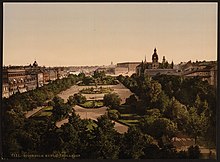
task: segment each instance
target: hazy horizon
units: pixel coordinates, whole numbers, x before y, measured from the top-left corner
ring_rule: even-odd
[[[3,3],[3,65],[28,65],[36,60],[40,66],[77,66],[86,65],[90,66],[101,65],[110,65],[112,61],[115,64],[121,62],[142,61],[146,57],[147,61],[151,61],[151,57],[156,46],[159,57],[159,63],[164,55],[169,62],[174,61],[175,64],[182,62],[193,61],[201,61],[205,60],[210,61],[217,61],[217,3],[166,3]]]

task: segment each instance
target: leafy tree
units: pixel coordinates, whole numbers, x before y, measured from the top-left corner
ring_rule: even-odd
[[[68,101],[67,99],[67,103],[71,106],[75,106],[77,102],[75,97],[73,96],[69,96]]]
[[[79,75],[78,73],[78,77],[81,79],[85,78],[85,74],[84,73],[80,73]]]
[[[159,118],[155,120],[151,126],[152,132],[152,136],[156,138],[156,139],[160,138],[164,135],[169,137],[172,138],[174,136],[176,131],[177,131],[177,127],[175,123],[170,120],[166,118]]]
[[[90,148],[92,151],[90,155],[90,158],[103,159],[116,159],[118,158],[119,150],[120,146],[118,146],[118,134],[114,129],[114,123],[106,116],[108,115],[104,115],[100,117],[99,117],[96,122],[97,126],[94,130],[93,132],[94,136],[93,140],[91,142]]]
[[[19,131],[20,133],[24,126],[24,120],[25,122],[24,116],[20,113],[14,111],[14,109],[12,109],[8,111],[3,111],[4,114],[1,119],[2,121],[2,152],[4,157],[13,158],[12,155],[14,153],[20,153],[22,149],[21,143],[18,140],[18,133]]]
[[[119,94],[113,93],[107,93],[109,94],[105,94],[103,100],[105,106],[109,106],[111,108],[116,108],[120,105],[121,99],[118,95]]]
[[[83,126],[82,120],[81,120],[79,115],[76,115],[75,111],[74,113],[73,111],[71,116],[69,116],[69,122],[74,128],[75,129],[78,131],[81,131],[81,129]]]
[[[78,158],[83,159],[87,159],[92,157],[92,154],[93,150],[91,149],[92,145],[92,141],[93,141],[95,137],[95,133],[93,132],[96,126],[95,122],[93,120],[89,119],[82,119],[84,120],[80,120],[79,124],[76,124],[79,122],[75,122],[73,126],[79,130],[80,144],[78,149],[80,157]]]
[[[60,152],[62,151],[62,147],[63,141],[61,137],[61,134],[62,132],[60,128],[55,128],[53,129],[47,130],[41,137],[39,153],[44,154],[53,154],[55,151]]]
[[[167,95],[171,98],[173,96],[175,96],[176,92],[179,92],[180,90],[181,85],[182,81],[181,77],[179,76],[172,76],[163,74],[161,75],[157,75],[153,77],[153,80],[155,80],[159,82],[162,86],[162,88],[166,95]]]
[[[169,104],[170,101],[168,96],[163,92],[165,91],[163,91],[159,94],[157,102],[152,106],[159,108],[162,113],[164,113],[164,112],[167,108]]]
[[[177,158],[180,159],[187,159],[188,157],[188,155],[186,151],[179,151],[177,154]]]
[[[138,159],[144,156],[145,155],[146,147],[148,147],[153,142],[153,138],[151,136],[144,134],[138,128],[131,126],[133,127],[129,127],[128,132],[124,134],[123,141],[122,149],[121,150],[120,154],[120,158],[127,159]]]
[[[198,94],[197,93],[196,98],[194,105],[197,109],[199,109],[201,105],[201,100]]]
[[[82,93],[76,93],[78,94],[74,94],[74,99],[75,99],[77,104],[82,104],[86,102],[86,97],[81,94]]]
[[[192,136],[195,140],[195,145],[197,142],[197,137],[200,136],[205,135],[203,134],[207,131],[208,127],[208,119],[205,114],[206,113],[200,113],[202,114],[198,115],[196,109],[193,107],[191,107],[189,111],[189,117],[188,122],[186,126],[186,130],[188,134]]]
[[[149,92],[147,94],[148,97],[148,94],[150,98],[150,102],[156,102],[158,99],[160,93],[162,92],[161,85],[160,83],[153,81],[151,83]]]
[[[149,117],[150,117],[154,119],[161,117],[162,115],[160,112],[160,110],[155,108],[155,109],[146,110],[147,119]]]
[[[130,98],[126,98],[126,104],[133,106],[131,107],[136,107],[137,101],[138,101],[137,97],[133,94],[128,97]]]
[[[188,158],[191,159],[199,159],[200,157],[200,150],[198,146],[198,145],[194,146],[190,146],[188,149]]]
[[[54,106],[52,110],[52,115],[55,121],[58,120],[60,120],[67,116],[68,116],[68,114],[72,111],[72,107],[68,104],[65,104],[63,99],[59,97],[55,97],[53,100],[54,104]]]
[[[163,146],[164,142],[163,138],[167,139],[169,141],[175,134],[177,130],[177,128],[176,124],[172,121],[166,118],[159,117],[155,115],[151,115],[151,116],[148,115],[141,119],[139,126],[141,130],[145,133],[150,135],[159,141],[159,145]]]
[[[118,120],[120,116],[120,114],[118,110],[113,110],[115,109],[111,110],[108,110],[108,114],[109,118],[114,120]]]
[[[60,137],[61,138],[63,142],[61,148],[62,146],[62,148],[67,154],[68,155],[74,155],[78,154],[78,149],[80,145],[79,132],[74,128],[72,124],[69,123],[65,123],[67,124],[62,125],[60,129],[62,130],[62,134],[61,132]]]
[[[205,111],[206,111],[206,113],[207,117],[210,113],[209,110],[210,112],[209,107],[207,100],[205,98],[204,102],[202,102],[198,94],[197,94],[194,106],[197,110],[197,113],[200,114]]]
[[[187,114],[188,116],[188,112],[186,106],[182,104],[177,100],[176,100],[174,96],[170,101],[169,104],[166,109],[164,113],[166,116],[172,120],[176,120],[175,121],[179,120],[183,120],[183,119]]]
[[[98,78],[102,79],[106,76],[104,71],[96,71],[98,70],[94,71],[93,77],[96,78]]]
[[[82,82],[86,85],[89,85],[93,83],[95,83],[95,82],[94,78],[87,76],[85,76],[82,81],[84,81]]]
[[[176,159],[177,157],[177,152],[175,148],[172,144],[165,144],[160,150],[158,154],[159,158],[162,159]]]
[[[2,145],[2,154],[4,158],[11,158],[9,159],[13,158],[13,154],[18,154],[20,153],[21,147],[18,141],[17,142],[16,134],[14,133],[12,134],[6,138],[3,137],[2,140],[3,140]]]
[[[160,149],[158,145],[153,142],[151,143],[150,143],[145,146],[143,150],[144,154],[145,155],[141,156],[141,159],[159,159],[160,157],[158,156],[160,151]]]

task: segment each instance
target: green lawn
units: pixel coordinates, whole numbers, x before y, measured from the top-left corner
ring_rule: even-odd
[[[101,101],[97,101],[93,100],[95,101],[87,101],[84,103],[79,105],[85,108],[98,108],[103,106],[103,102]]]
[[[130,113],[120,113],[120,116],[119,121],[123,123],[132,126],[130,125],[135,125],[139,123],[139,119],[142,117],[136,114]]]
[[[52,111],[53,107],[51,106],[47,106],[43,108],[32,116],[37,117],[42,117],[51,116],[52,115]]]
[[[93,130],[95,126],[96,128],[97,126],[97,124],[93,121],[89,121],[89,122],[87,126],[87,127],[89,130]]]
[[[130,114],[125,114],[121,113],[120,117],[121,115],[121,119],[130,120],[128,119],[134,120],[134,119],[138,120],[140,117],[140,116],[136,114],[132,114],[128,113]]]
[[[112,90],[113,92],[113,89],[108,87],[100,87],[96,88],[92,87],[90,88],[85,88],[80,91],[81,93],[88,94],[95,94],[110,93]]]
[[[51,116],[52,114],[52,112],[48,112],[44,111],[42,112],[37,116],[41,117],[46,116]]]
[[[50,111],[54,108],[51,106],[47,106],[42,109],[44,111]]]
[[[126,124],[132,126],[130,125],[134,125],[138,124],[139,120],[128,120],[120,119],[119,121]]]
[[[132,117],[136,114],[121,114],[121,117]]]

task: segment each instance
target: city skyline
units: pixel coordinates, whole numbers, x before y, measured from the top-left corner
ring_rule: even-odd
[[[157,48],[160,63],[164,55],[169,62],[174,61],[174,63],[186,62],[190,60],[195,61],[201,61],[205,60],[209,61],[213,61],[217,60],[217,3],[82,3],[3,3],[3,65],[28,65],[35,60],[42,66],[55,66],[108,65],[111,63],[134,61],[140,61],[144,60],[146,55],[147,61],[151,61],[151,56],[155,47]]]

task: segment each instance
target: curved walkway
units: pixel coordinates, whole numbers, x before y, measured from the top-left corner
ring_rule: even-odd
[[[78,115],[83,119],[88,119],[97,120],[98,117],[105,114],[107,111],[107,107],[105,107],[94,109],[89,109],[83,108],[77,105],[74,108],[76,114],[80,114]],[[121,104],[125,103],[126,98],[133,94],[132,92],[123,85],[120,83],[116,85],[100,85],[100,87],[110,87],[114,89],[114,92],[118,94],[122,100]],[[84,88],[92,87],[96,87],[94,86],[81,86],[75,85],[73,86],[67,90],[60,93],[58,96],[64,99],[65,103],[66,102],[69,96],[74,94],[77,93]],[[127,132],[128,128],[128,126],[126,126],[120,123],[113,121],[115,124],[115,129],[120,133],[122,133]],[[96,97],[103,98],[104,94],[88,94],[90,95],[84,96],[91,98],[91,97],[98,98]],[[68,119],[64,119],[56,123],[56,126],[59,127],[63,124],[68,122]]]
[[[25,118],[29,118],[30,117],[39,111],[43,108],[45,107],[43,105],[42,107],[38,107],[32,110],[26,112],[25,114]]]
[[[107,111],[107,107],[105,107],[94,109],[89,109],[83,108],[77,105],[74,107],[75,113],[79,115],[81,119],[88,119],[97,120],[98,117],[105,114]],[[117,122],[113,121],[115,124],[115,128],[119,133],[123,133],[127,132],[128,128],[128,126],[126,126]],[[68,123],[68,118],[66,119],[64,119],[56,123],[57,128],[58,127],[61,127],[63,124]]]

